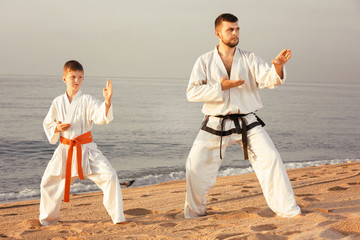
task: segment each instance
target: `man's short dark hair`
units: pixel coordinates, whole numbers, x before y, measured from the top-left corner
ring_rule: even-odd
[[[217,27],[221,25],[223,21],[231,22],[234,23],[232,22],[237,22],[238,20],[239,19],[235,16],[229,13],[224,13],[220,15],[216,18],[215,23],[215,29],[217,29]]]
[[[67,61],[64,66],[63,69],[64,73],[66,71],[80,71],[84,72],[83,67],[78,61],[74,60],[69,60],[71,61]]]

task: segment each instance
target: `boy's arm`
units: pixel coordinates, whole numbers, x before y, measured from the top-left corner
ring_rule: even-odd
[[[53,102],[43,122],[43,127],[46,135],[48,139],[51,144],[56,144],[60,137],[60,133],[56,131],[57,127],[56,114],[56,108],[54,102]]]
[[[113,107],[111,101],[113,91],[112,88],[112,84],[110,80],[107,80],[106,88],[103,89],[103,95],[105,99],[103,102],[91,96],[90,97],[89,101],[90,107],[89,106],[90,114],[90,119],[96,124],[106,124],[110,123],[113,119]]]
[[[106,88],[103,89],[103,95],[105,99],[105,116],[107,116],[111,105],[111,100],[113,92],[112,88],[112,84],[110,80],[108,79],[107,81]]]

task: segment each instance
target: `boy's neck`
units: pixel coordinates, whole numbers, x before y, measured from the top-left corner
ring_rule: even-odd
[[[66,92],[69,102],[71,103],[78,91],[79,90],[75,91],[67,90]]]

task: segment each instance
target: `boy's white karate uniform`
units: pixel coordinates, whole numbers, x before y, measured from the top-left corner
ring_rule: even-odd
[[[222,91],[221,86],[221,79],[228,74],[215,46],[214,50],[199,57],[194,66],[190,79],[187,91],[187,99],[192,102],[205,102],[202,109],[203,113],[210,116],[207,126],[220,132],[222,119],[214,116],[233,114],[250,114],[245,117],[247,125],[257,121],[254,112],[263,107],[258,92],[258,88],[273,88],[280,85],[285,81],[286,73],[284,68],[284,78],[280,79],[273,66],[271,67],[263,60],[252,53],[236,48],[232,66],[230,80],[246,80],[243,85]],[[248,131],[248,145],[249,159],[260,183],[266,200],[270,208],[278,215],[284,217],[292,217],[302,212],[296,203],[291,184],[279,154],[264,128],[258,126]],[[186,172],[187,187],[184,214],[187,218],[200,216],[205,214],[206,204],[206,195],[209,189],[215,184],[217,172],[221,164],[220,153],[220,136],[214,135],[201,129],[187,158]],[[222,143],[222,150],[223,156],[227,147],[234,143],[238,143],[242,147],[241,134],[233,134],[229,136],[223,136]],[[233,120],[225,119],[223,131],[235,128]]]
[[[105,102],[101,102],[90,95],[84,94],[79,90],[71,103],[69,101],[66,93],[54,99],[47,115],[44,120],[43,125],[46,134],[51,144],[56,144],[61,136],[68,139],[73,139],[91,130],[93,123],[98,124],[107,124],[112,121],[113,117],[112,104],[106,117],[105,112]],[[95,182],[100,187],[103,192],[103,203],[113,222],[115,224],[126,220],[123,211],[123,203],[121,190],[116,171],[98,148],[94,142],[86,144],[82,144],[82,167],[84,176]],[[65,176],[67,156],[69,146],[61,143],[56,149],[51,160],[48,164],[41,181],[40,221],[43,226],[55,223],[59,220],[60,205],[64,195]],[[76,155],[76,148],[74,148],[72,165],[71,178],[72,183],[78,177]],[[71,123],[71,127],[67,131],[55,133],[56,125],[58,121],[65,123]]]

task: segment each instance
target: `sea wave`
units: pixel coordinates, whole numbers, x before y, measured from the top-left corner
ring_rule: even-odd
[[[130,172],[126,174],[127,179],[121,178],[120,182],[134,179],[135,181],[132,187],[146,186],[171,181],[185,179],[185,168],[172,168],[168,167],[165,168],[152,169],[153,171],[148,169],[143,172],[138,170],[132,174]],[[0,203],[12,202],[24,200],[35,199],[40,197],[40,189],[33,189],[25,188],[18,192],[8,192],[0,193]],[[303,168],[304,167],[325,165],[360,161],[360,159],[335,159],[331,160],[322,160],[299,162],[290,162],[284,164],[287,169]],[[71,186],[70,194],[79,193],[87,193],[101,190],[93,183],[89,180],[82,181],[76,180]],[[230,166],[226,166],[220,169],[218,173],[218,177],[226,176],[241,175],[247,173],[253,172],[252,166],[247,166],[238,167]]]

